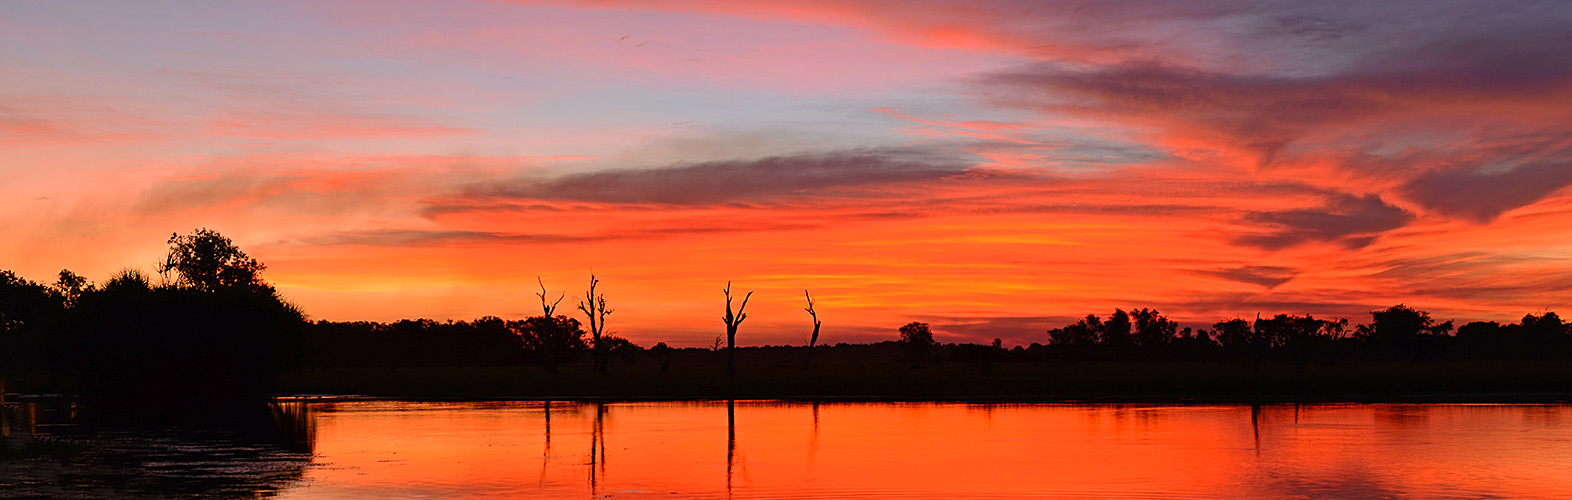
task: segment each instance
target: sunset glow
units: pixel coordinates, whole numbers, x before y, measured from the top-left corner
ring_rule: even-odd
[[[315,320],[522,318],[539,312],[537,278],[571,310],[593,271],[614,310],[608,330],[642,345],[707,346],[722,331],[723,286],[754,292],[739,344],[804,344],[811,329],[802,290],[812,290],[826,343],[892,340],[906,321],[928,321],[940,342],[1047,343],[1043,330],[1118,308],[1152,307],[1187,326],[1278,312],[1367,321],[1369,311],[1405,302],[1442,320],[1511,320],[1572,305],[1572,39],[1566,4],[1286,3],[1246,9],[1180,2],[706,1],[461,1],[14,3],[0,4],[0,268],[46,283],[63,267],[100,282],[125,267],[151,271],[171,234],[212,227],[268,266],[263,276]]]

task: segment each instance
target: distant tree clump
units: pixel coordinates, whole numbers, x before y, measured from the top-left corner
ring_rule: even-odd
[[[1367,325],[1359,325],[1355,331],[1355,337],[1366,343],[1376,356],[1389,358],[1428,359],[1437,355],[1441,349],[1442,337],[1448,335],[1453,329],[1453,322],[1436,323],[1426,312],[1399,304],[1388,308],[1371,312],[1372,322]]]
[[[1135,340],[1136,344],[1146,347],[1166,345],[1175,338],[1178,324],[1161,315],[1157,310],[1144,308],[1133,310],[1129,315],[1135,319]]]
[[[577,319],[562,315],[552,317],[536,316],[517,322],[511,322],[510,326],[519,336],[526,352],[539,353],[543,358],[547,352],[562,357],[586,351],[589,347],[585,339],[586,333]]]
[[[1090,314],[1076,323],[1048,331],[1050,345],[1064,353],[1069,359],[1086,359],[1089,354],[1100,341],[1103,323],[1099,317]]]
[[[927,359],[935,346],[935,341],[928,324],[921,322],[911,322],[899,328],[900,341],[907,351],[912,361],[919,362]]]

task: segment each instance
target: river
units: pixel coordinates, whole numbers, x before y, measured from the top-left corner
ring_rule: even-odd
[[[1247,406],[914,403],[652,402],[442,402],[342,401],[281,404],[274,413],[287,429],[284,439],[258,439],[220,433],[100,432],[66,438],[22,430],[14,407],[8,449],[0,458],[0,495],[220,497],[276,496],[285,499],[523,497],[532,498],[1572,498],[1572,407],[1561,405],[1348,404]]]

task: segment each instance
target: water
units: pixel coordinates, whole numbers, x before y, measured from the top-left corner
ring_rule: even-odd
[[[111,448],[139,438],[170,458],[102,463],[52,471],[111,477],[85,489],[46,484],[50,470],[33,466],[26,485],[16,481],[17,446],[0,460],[0,497],[33,490],[91,498],[144,474],[139,487],[120,494],[208,497],[276,496],[289,499],[526,497],[542,498],[1572,498],[1572,407],[1559,405],[1374,405],[1172,406],[1051,404],[683,402],[665,403],[461,403],[337,402],[292,406],[287,444],[305,436],[305,448],[217,436],[91,436],[75,438],[82,447],[104,439]],[[171,470],[194,470],[171,478]]]

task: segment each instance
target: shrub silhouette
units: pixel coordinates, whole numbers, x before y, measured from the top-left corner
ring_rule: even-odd
[[[56,362],[80,383],[90,397],[117,406],[178,408],[198,404],[217,407],[256,402],[266,398],[279,374],[300,360],[302,313],[279,298],[271,288],[231,287],[209,290],[178,286],[152,286],[146,276],[130,270],[111,279],[102,289],[84,293],[53,335]]]
[[[171,251],[160,269],[177,275],[171,283],[154,286],[146,275],[134,270],[119,273],[98,289],[81,290],[51,336],[53,357],[58,365],[77,380],[90,397],[116,406],[178,408],[198,405],[215,408],[261,401],[268,396],[278,375],[301,360],[303,314],[260,278],[261,264],[247,256],[228,239],[211,230],[199,229],[191,235],[171,237]]]

